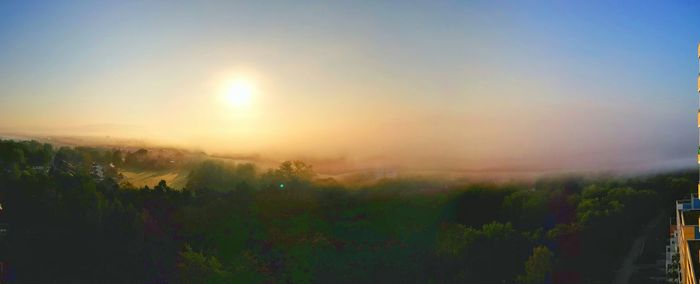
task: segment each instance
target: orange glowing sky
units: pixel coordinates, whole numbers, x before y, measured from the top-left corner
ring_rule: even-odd
[[[654,6],[601,3],[569,4],[543,1],[537,4],[476,2],[468,3],[434,2],[335,3],[319,2],[220,2],[159,4],[127,1],[111,3],[35,3],[25,1],[0,5],[0,132],[15,133],[129,137],[222,153],[257,153],[282,156],[345,157],[435,169],[527,168],[537,169],[556,168],[571,169],[686,166],[692,165],[695,143],[695,46],[699,37],[698,4]]]

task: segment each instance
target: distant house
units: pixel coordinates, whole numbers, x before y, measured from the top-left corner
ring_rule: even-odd
[[[32,166],[31,169],[37,172],[49,173],[49,167],[43,166]]]
[[[90,172],[93,177],[99,180],[103,180],[105,176],[104,175],[104,167],[96,163],[93,163],[91,168],[91,172]]]
[[[50,170],[52,172],[61,172],[67,174],[71,176],[74,176],[76,171],[76,167],[72,164],[71,163],[64,160],[56,160]]]

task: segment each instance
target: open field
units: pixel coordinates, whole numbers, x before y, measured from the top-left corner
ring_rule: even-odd
[[[125,180],[137,187],[147,186],[152,187],[158,184],[161,180],[165,180],[170,187],[178,189],[184,188],[187,182],[188,170],[174,169],[176,170],[150,171],[136,171],[124,170],[120,172],[125,176]]]

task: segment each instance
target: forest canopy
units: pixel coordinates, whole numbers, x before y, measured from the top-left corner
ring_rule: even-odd
[[[302,161],[283,162],[278,167],[264,171],[251,164],[230,164],[214,161],[204,161],[191,168],[185,190],[173,189],[164,181],[141,189],[119,180],[119,169],[129,165],[129,154],[113,149],[82,147],[57,147],[32,141],[0,141],[0,222],[8,229],[1,241],[3,261],[11,272],[3,277],[18,282],[99,283],[213,283],[325,282],[496,283],[542,283],[552,279],[562,282],[609,283],[612,271],[629,245],[626,236],[637,232],[642,225],[692,189],[697,173],[683,172],[629,178],[573,176],[542,178],[533,183],[467,183],[445,185],[435,181],[402,178],[384,179],[373,184],[353,187],[317,177],[312,166]],[[96,166],[115,169],[95,175]]]

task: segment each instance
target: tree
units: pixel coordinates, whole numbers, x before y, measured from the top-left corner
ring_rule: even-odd
[[[185,245],[184,251],[180,253],[180,261],[178,264],[178,268],[180,272],[180,280],[184,283],[224,283],[227,272],[223,269],[222,265],[216,257],[212,256],[207,256],[200,252],[193,251],[189,245]]]
[[[167,184],[165,180],[160,180],[160,182],[154,188],[154,190],[163,192],[166,191],[170,190],[170,189]]]
[[[124,164],[131,167],[143,167],[146,160],[148,156],[148,150],[142,148],[134,152],[126,154]]]
[[[283,189],[302,188],[308,185],[316,175],[312,166],[302,161],[294,160],[296,161],[285,161],[276,169],[267,171],[262,177],[262,182],[265,188],[276,188]]]
[[[123,163],[123,158],[124,160],[123,153],[122,154],[121,150],[115,150],[112,154],[111,161],[113,165],[117,166],[121,166]]]
[[[521,282],[529,284],[545,283],[551,274],[553,269],[553,261],[554,255],[546,246],[538,246],[533,249],[532,254],[525,263],[525,275],[521,277]]]
[[[186,188],[194,191],[211,190],[220,192],[237,191],[243,190],[246,191],[256,188],[257,178],[255,165],[247,163],[234,165],[213,161],[206,161],[193,168],[189,175]]]

